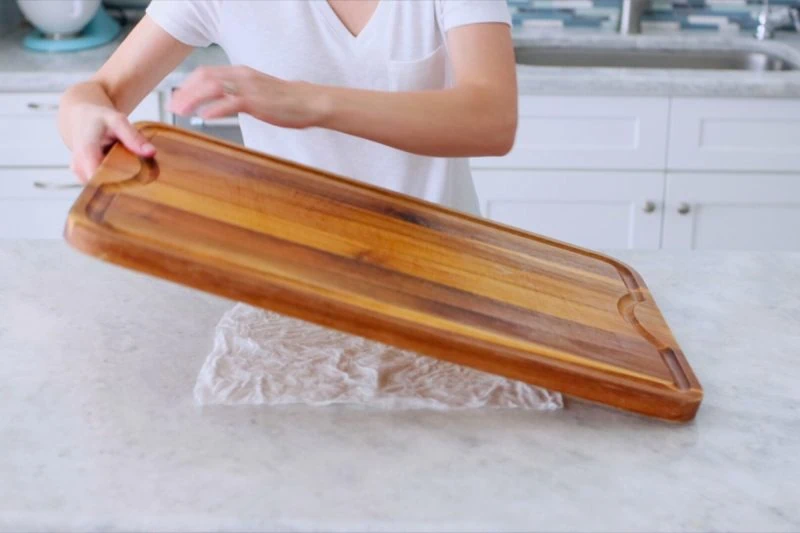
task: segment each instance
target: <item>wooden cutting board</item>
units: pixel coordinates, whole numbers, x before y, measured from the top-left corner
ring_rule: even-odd
[[[267,156],[205,136],[159,124],[136,124],[159,150],[154,160],[141,160],[117,144],[72,208],[65,238],[76,248],[106,261],[280,313],[625,410],[676,421],[692,419],[702,399],[702,389],[641,277],[631,268],[607,256],[448,209],[441,206]]]

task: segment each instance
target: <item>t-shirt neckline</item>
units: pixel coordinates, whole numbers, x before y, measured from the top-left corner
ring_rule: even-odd
[[[341,40],[351,46],[362,46],[369,41],[376,33],[377,29],[381,24],[381,20],[386,9],[387,0],[379,0],[368,22],[357,35],[352,34],[339,17],[327,0],[309,0],[321,13],[333,33]]]

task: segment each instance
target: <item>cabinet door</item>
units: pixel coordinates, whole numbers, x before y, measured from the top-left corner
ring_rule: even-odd
[[[0,95],[0,167],[20,166],[39,167],[65,167],[69,165],[70,155],[59,134],[56,121],[60,97],[59,93],[8,93]],[[130,116],[131,121],[145,120],[158,121],[160,116],[159,94],[153,93],[146,97]]]
[[[66,186],[74,186],[76,180],[68,169],[0,169],[0,239],[61,239],[68,212],[80,192],[77,188],[60,188]]]
[[[594,249],[657,249],[660,245],[663,185],[663,174],[656,172],[585,172],[509,170],[493,170],[475,169],[473,173],[483,215],[493,220],[584,247]]]
[[[794,99],[678,98],[672,101],[668,165],[669,170],[726,170],[759,172],[766,171],[800,172],[800,101]]]
[[[677,249],[748,250],[800,250],[800,174],[713,174],[671,173],[667,175],[663,241],[664,248]]]
[[[509,154],[502,157],[477,158],[472,161],[475,168],[521,168],[586,170],[609,169],[661,170],[665,169],[668,130],[669,102],[666,97],[595,97],[573,96],[527,96],[519,98],[519,122],[515,146]]]

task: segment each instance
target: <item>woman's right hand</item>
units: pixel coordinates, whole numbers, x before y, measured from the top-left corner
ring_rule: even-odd
[[[133,153],[141,157],[154,157],[156,149],[129,121],[126,115],[104,106],[89,103],[76,106],[72,111],[77,120],[72,121],[74,128],[70,135],[73,150],[71,163],[70,167],[81,182],[87,183],[100,165],[106,152],[115,142],[119,142]]]
[[[58,119],[59,130],[65,143],[73,152],[71,168],[80,180],[85,183],[91,178],[99,166],[108,148],[115,142],[119,142],[136,155],[142,157],[153,157],[156,149],[128,121],[127,116],[170,72],[189,56],[193,48],[174,38],[146,15],[133,29],[109,59],[92,78],[72,86],[62,95]]]

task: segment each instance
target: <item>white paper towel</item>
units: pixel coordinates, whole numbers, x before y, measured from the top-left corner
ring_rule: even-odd
[[[254,405],[306,404],[319,406],[341,403],[400,409],[454,409],[492,407],[552,410],[563,406],[560,394],[508,379],[399,349],[245,305],[239,304],[223,316],[216,330],[215,345],[200,371],[194,391],[197,404]]]

